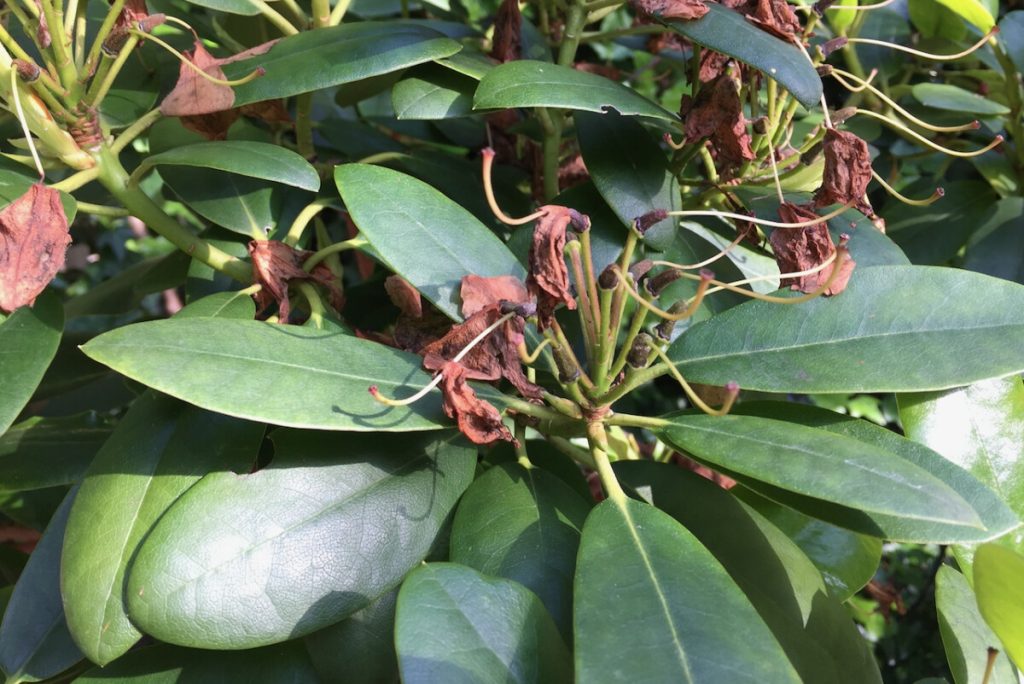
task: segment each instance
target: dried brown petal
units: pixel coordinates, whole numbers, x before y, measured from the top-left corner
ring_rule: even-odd
[[[64,264],[66,249],[71,240],[68,231],[68,223],[62,206],[59,192],[37,182],[0,212],[0,310],[10,312],[24,305],[31,305]]]
[[[191,116],[216,113],[229,109],[233,106],[235,98],[234,92],[231,87],[214,83],[200,76],[186,64],[182,63],[179,70],[179,78],[174,88],[165,98],[160,106],[160,112],[166,116]],[[219,79],[225,79],[224,74],[220,67],[221,61],[213,57],[197,39],[193,52],[184,54],[194,65],[206,73]]]
[[[399,276],[393,275],[385,279],[384,286],[390,300],[404,315],[416,318],[423,317],[423,307],[420,293],[407,281]]]
[[[339,311],[343,304],[343,295],[332,273],[325,263],[318,264],[310,273],[306,273],[301,266],[313,253],[302,250],[297,250],[279,241],[265,240],[251,240],[247,246],[252,260],[255,278],[263,288],[254,296],[261,311],[276,301],[278,305],[278,319],[283,324],[288,323],[290,314],[289,285],[292,281],[312,281],[321,285],[327,289],[331,305]]]
[[[447,362],[442,369],[443,378],[441,383],[442,395],[442,405],[446,415],[456,420],[460,431],[475,444],[488,445],[500,440],[515,442],[513,435],[502,422],[500,413],[493,405],[479,398],[466,381],[468,376],[466,370],[459,363]]]
[[[554,309],[562,302],[571,310],[576,308],[576,302],[570,291],[568,273],[563,253],[566,241],[566,230],[571,222],[579,228],[589,225],[589,219],[566,207],[554,205],[542,207],[545,212],[537,222],[529,254],[529,270],[526,284],[528,291],[536,297],[537,303],[538,328],[542,331],[552,325]]]
[[[495,19],[493,37],[493,46],[489,56],[503,63],[520,59],[521,55],[521,31],[522,19],[518,0],[503,0],[497,12]]]
[[[686,143],[693,143],[709,137],[721,173],[727,173],[745,161],[753,159],[754,155],[736,83],[726,74],[702,87],[695,100],[686,95],[682,100],[681,115],[685,117]]]
[[[228,131],[239,117],[239,109],[229,109],[223,111],[191,116],[181,116],[180,121],[183,127],[199,134],[212,141],[221,140],[226,140]]]
[[[632,0],[631,4],[636,12],[643,17],[658,17],[668,19],[693,20],[703,17],[709,10],[704,0]]]
[[[870,216],[873,212],[870,205],[865,199],[865,194],[872,177],[872,169],[870,155],[867,143],[852,133],[833,129],[828,129],[825,134],[824,143],[825,162],[821,187],[816,192],[814,199],[814,206],[821,207],[838,203],[842,204],[853,203],[864,213]]]
[[[706,48],[701,55],[701,60],[699,70],[699,80],[703,83],[708,83],[716,79],[724,74],[728,65],[732,58],[724,53],[717,52]]]
[[[522,304],[528,302],[530,297],[525,285],[520,279],[514,276],[507,276],[485,277],[474,275],[468,275],[463,277],[460,291],[462,302],[461,310],[464,317],[469,317],[481,310],[504,301],[516,304]]]
[[[768,32],[785,40],[795,41],[802,30],[799,20],[789,4],[786,0],[757,0],[757,4],[753,11],[747,16],[751,21]]]
[[[781,272],[798,272],[812,269],[819,266],[837,253],[826,224],[822,222],[803,228],[778,228],[773,231],[769,240]],[[829,266],[809,275],[783,279],[781,286],[790,285],[792,289],[808,293],[817,290],[830,276],[834,266]],[[796,223],[815,219],[819,216],[810,208],[786,202],[779,207],[779,216],[785,223]],[[838,294],[845,288],[855,265],[851,259],[845,259],[842,270],[824,294],[830,295]]]
[[[288,124],[292,123],[291,117],[285,106],[283,99],[273,99],[244,105],[238,109],[239,113],[244,116],[257,119],[269,124]]]

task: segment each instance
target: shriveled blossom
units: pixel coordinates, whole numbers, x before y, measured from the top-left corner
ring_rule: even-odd
[[[799,272],[814,269],[836,255],[836,248],[825,222],[801,228],[775,228],[769,239],[777,263],[781,272]],[[806,293],[813,292],[829,279],[833,266],[827,266],[811,274],[783,279],[781,284]],[[796,223],[817,219],[819,215],[808,207],[785,202],[779,207],[779,216],[783,222]],[[835,295],[845,289],[855,265],[853,259],[845,259],[842,264],[842,269],[824,294]]]
[[[654,17],[668,19],[693,20],[701,18],[709,11],[706,3],[702,0],[632,0],[631,5],[640,16],[647,18]]]
[[[331,305],[338,310],[343,306],[343,296],[333,274],[325,263],[320,263],[308,273],[302,269],[302,265],[313,253],[308,251],[297,250],[282,242],[269,240],[253,240],[248,243],[248,248],[252,261],[255,279],[263,288],[254,296],[261,311],[276,302],[278,306],[278,318],[281,323],[288,323],[290,314],[289,285],[295,281],[310,281],[321,285],[327,290]]]
[[[575,210],[562,206],[548,205],[540,209],[545,212],[537,221],[529,254],[529,266],[526,284],[528,290],[537,300],[538,329],[543,330],[551,326],[556,307],[563,303],[570,309],[576,309],[576,302],[570,290],[568,271],[565,263],[564,252],[567,237],[566,232],[570,225],[581,231],[589,228],[589,219]]]
[[[516,442],[513,435],[503,423],[499,411],[491,404],[479,398],[467,382],[469,375],[464,367],[458,363],[448,361],[441,369],[442,407],[447,416],[456,420],[459,430],[474,443],[482,445],[490,445],[498,441]]]
[[[814,195],[814,207],[823,207],[838,203],[845,204],[851,203],[868,216],[873,215],[873,210],[865,198],[867,187],[872,179],[871,159],[867,143],[851,132],[828,129],[825,135],[823,147],[825,160],[822,183]]]
[[[496,14],[494,25],[492,47],[490,56],[502,63],[521,59],[521,31],[522,19],[518,0],[503,0]]]
[[[61,203],[60,192],[37,182],[0,212],[0,310],[10,312],[24,305],[32,305],[37,297],[63,266],[67,247],[71,241],[67,219]]]
[[[710,140],[720,172],[728,172],[743,163],[755,158],[736,82],[726,74],[703,86],[696,97],[683,96],[680,114],[684,117],[686,143],[694,143],[706,138]]]
[[[801,26],[799,20],[787,0],[758,0],[752,12],[747,14],[748,19],[768,32],[783,39],[792,41],[799,40],[799,35],[801,31]]]

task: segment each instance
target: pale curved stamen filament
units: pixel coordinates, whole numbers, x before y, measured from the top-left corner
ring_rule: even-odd
[[[872,176],[889,194],[902,203],[912,206],[929,206],[944,196],[944,189],[940,187],[936,188],[932,195],[927,198],[915,200],[905,196],[894,188],[888,183],[876,172],[872,169]]]
[[[227,80],[218,78],[206,72],[168,43],[153,35],[136,29],[130,29],[129,33],[141,39],[150,41],[158,45],[176,57],[180,62],[184,64],[199,76],[212,83],[223,86],[234,87],[248,83],[263,75],[265,71],[262,67],[258,67],[245,76],[235,80]]]
[[[409,405],[420,399],[436,387],[443,378],[443,373],[439,372],[430,383],[413,395],[405,399],[397,400],[386,397],[380,394],[377,386],[372,386],[368,389],[375,400],[388,406],[397,407]],[[485,329],[474,338],[453,358],[452,362],[457,363],[463,359],[472,349],[513,316],[515,312],[507,313]]]
[[[954,126],[942,126],[928,123],[915,116],[868,82],[852,73],[841,69],[833,68],[829,75],[851,92],[857,92],[866,88],[877,97],[913,123],[923,128],[936,132],[957,132],[969,130],[975,130],[979,128],[979,122],[975,120],[966,124]],[[848,78],[862,84],[856,91],[846,80]]]
[[[720,416],[729,413],[739,393],[739,386],[734,382],[728,383],[725,387],[728,393],[724,403],[720,408],[714,409],[701,399],[682,375],[676,366],[656,344],[650,347],[666,365],[670,373],[681,386],[690,401],[703,412],[709,415]]]
[[[554,343],[552,338],[546,338],[539,343],[532,353],[529,352],[525,342],[520,343],[517,349],[520,360],[525,365],[532,365],[539,357],[544,348],[550,344],[557,347]]]
[[[825,269],[837,259],[837,252],[817,266],[812,268],[801,271],[776,274],[768,274],[731,282],[730,285],[736,286],[747,285],[758,282],[765,282],[784,279],[801,277],[815,274]],[[722,291],[726,288],[720,287],[713,287],[707,291],[707,295]]]
[[[39,175],[40,182],[45,179],[45,172],[33,141],[31,132],[22,105],[18,88],[18,74],[16,68],[11,68],[10,73],[10,84],[17,117],[26,137],[26,142]]]
[[[670,133],[665,133],[663,138],[669,147],[674,150],[679,150],[686,146],[685,137],[684,142],[676,143]]]
[[[1003,135],[998,135],[986,146],[970,152],[961,152],[944,147],[931,141],[909,128],[892,119],[872,111],[858,108],[854,113],[865,115],[879,120],[911,137],[922,144],[937,151],[954,157],[967,158],[979,156],[998,146],[1003,140]]]
[[[693,270],[705,267],[717,261],[725,256],[735,248],[742,240],[744,236],[741,232],[732,242],[712,257],[693,264],[677,264],[673,262],[661,260],[654,260],[651,262],[653,266],[665,266],[679,270]]]
[[[845,6],[839,5],[833,5],[825,8],[825,11],[866,11],[883,8],[895,2],[897,0],[883,0],[880,2],[868,5]],[[816,11],[811,3],[804,5],[793,5],[791,9],[800,10],[810,13]]]
[[[793,223],[788,223],[763,219],[753,216],[714,210],[679,210],[670,212],[666,215],[683,217],[696,216],[711,216],[721,218],[728,218],[740,221],[744,221],[776,228],[803,228],[832,220],[843,213],[852,206],[852,201],[832,211],[817,218]]]
[[[851,93],[858,93],[868,88],[878,73],[877,67],[868,74],[867,79],[857,79],[861,81],[861,85],[857,86],[853,86],[843,82],[840,78],[835,79],[838,81]],[[828,75],[832,75],[837,71],[842,71],[834,67],[832,67]]]
[[[775,148],[771,141],[772,136],[769,134],[766,138],[774,182],[780,204],[784,203],[785,200],[779,176],[775,152]]]
[[[698,291],[694,296],[693,301],[684,311],[676,313],[663,310],[651,303],[640,295],[621,271],[616,266],[613,271],[622,286],[631,297],[641,306],[662,319],[670,321],[679,321],[690,317],[695,313],[708,289],[709,285],[714,282],[712,273],[706,272],[699,277]]]
[[[498,204],[493,190],[492,179],[492,170],[495,153],[493,149],[489,147],[482,150],[483,167],[482,172],[485,195],[489,206],[493,214],[503,223],[516,226],[526,224],[539,218],[545,214],[544,209],[521,218],[513,218],[504,213]]]
[[[999,32],[998,26],[995,26],[976,43],[970,47],[960,52],[946,55],[941,55],[929,53],[905,46],[885,41],[866,38],[847,38],[848,43],[864,44],[885,47],[901,51],[930,60],[939,61],[945,61],[956,60],[968,56],[982,47],[988,42],[990,38]]]

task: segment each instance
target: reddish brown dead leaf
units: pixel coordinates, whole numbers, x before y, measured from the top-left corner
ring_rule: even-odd
[[[174,88],[165,98],[160,106],[160,112],[166,116],[192,116],[215,113],[230,109],[234,105],[235,95],[231,87],[214,83],[198,75],[195,70],[182,62],[179,69],[179,78]],[[211,76],[222,80],[226,77],[219,65],[223,62],[214,58],[197,39],[193,52],[184,54],[192,64]]]
[[[872,178],[872,169],[870,155],[867,143],[851,132],[828,129],[825,134],[824,147],[825,162],[821,187],[815,192],[814,203],[815,207],[823,207],[838,203],[845,204],[851,203],[868,216],[873,215],[873,210],[865,198],[867,187]]]
[[[786,0],[758,0],[752,12],[747,15],[749,20],[766,31],[783,39],[793,41],[797,40],[802,29],[799,20],[789,4]]]
[[[646,18],[655,16],[667,19],[694,20],[702,17],[709,11],[706,3],[701,0],[632,0],[631,4],[638,14]]]
[[[256,282],[263,286],[255,296],[256,302],[261,311],[276,302],[278,306],[278,319],[283,324],[288,323],[290,312],[289,286],[292,281],[312,281],[326,287],[331,305],[339,311],[343,304],[343,296],[333,274],[325,263],[320,263],[308,274],[302,268],[302,264],[313,252],[295,249],[279,241],[265,240],[254,240],[249,242],[248,248],[252,261]]]
[[[837,253],[826,224],[822,222],[803,228],[775,228],[769,239],[779,268],[782,273],[805,271],[819,266]],[[835,265],[830,265],[812,274],[782,279],[781,286],[790,285],[792,289],[807,293],[815,291],[828,280]],[[807,207],[786,202],[779,207],[779,215],[783,222],[796,223],[816,219],[819,215]],[[831,295],[837,294],[845,288],[856,263],[851,259],[846,259],[839,274],[824,294]]]
[[[542,331],[552,324],[555,308],[562,302],[571,310],[576,308],[576,302],[570,291],[568,273],[564,257],[566,231],[571,223],[581,230],[589,228],[589,219],[570,208],[554,205],[548,205],[541,208],[545,213],[538,221],[534,231],[529,256],[529,266],[526,284],[528,290],[537,300],[538,328]]]
[[[390,300],[404,315],[416,318],[423,317],[423,307],[420,293],[407,281],[399,276],[393,275],[385,279],[384,286]]]
[[[498,10],[495,18],[493,36],[493,46],[489,56],[503,63],[520,59],[521,53],[521,31],[522,19],[518,0],[503,0]]]
[[[686,143],[693,143],[709,137],[715,154],[719,172],[726,174],[754,156],[738,89],[734,80],[724,73],[713,81],[703,86],[695,99],[685,96],[682,101],[680,114],[685,118]]]
[[[450,320],[430,305],[425,306],[419,292],[406,281],[398,276],[389,276],[385,281],[385,289],[391,301],[401,310],[393,328],[393,342],[398,348],[414,353],[419,353],[423,347],[437,340],[447,333],[450,327]]]
[[[37,182],[0,212],[0,310],[10,312],[24,305],[31,305],[64,264],[66,249],[71,240],[59,192]]]
[[[490,306],[506,301],[517,305],[528,302],[530,297],[525,285],[522,281],[514,276],[485,277],[474,275],[467,275],[462,278],[460,292],[462,301],[461,310],[464,317],[469,317],[481,310]]]
[[[460,431],[475,444],[489,445],[502,440],[515,443],[513,435],[502,422],[500,413],[493,405],[479,398],[467,382],[467,372],[459,363],[447,362],[442,369],[443,378],[441,384],[443,401],[442,405],[446,415],[456,420]]]

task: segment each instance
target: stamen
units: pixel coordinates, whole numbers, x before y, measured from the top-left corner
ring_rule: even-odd
[[[482,174],[485,194],[489,207],[497,219],[508,225],[523,225],[539,218],[546,212],[542,209],[527,216],[516,219],[510,217],[501,210],[494,195],[492,181],[492,169],[495,152],[490,146],[481,151],[483,162]]]
[[[995,26],[987,33],[975,44],[961,52],[947,55],[941,55],[925,52],[901,45],[880,40],[865,38],[848,38],[848,43],[855,43],[873,45],[879,46],[901,51],[930,60],[939,61],[947,61],[960,59],[969,55],[981,48],[995,35],[999,32],[998,26]]]
[[[880,90],[876,88],[854,74],[841,69],[835,68],[830,75],[844,87],[853,92],[858,92],[866,88],[877,97],[912,122],[923,128],[937,132],[956,132],[979,129],[980,125],[977,120],[965,124],[954,126],[942,126],[931,124],[920,119],[912,114],[893,100]],[[862,84],[857,91],[844,79],[849,78]]]
[[[248,83],[263,75],[265,71],[262,67],[258,67],[244,77],[234,80],[227,80],[214,77],[201,69],[171,45],[151,34],[130,28],[129,33],[140,39],[151,41],[169,52],[199,76],[214,84],[233,87]]]
[[[932,204],[943,197],[945,193],[943,187],[937,187],[930,197],[923,199],[912,199],[905,196],[899,192],[889,184],[876,172],[872,168],[872,176],[889,194],[902,203],[912,206],[928,206]]]
[[[669,147],[674,150],[679,150],[686,146],[685,139],[684,137],[684,142],[678,143],[675,142],[671,134],[672,133],[665,133],[663,137],[664,140]]]
[[[802,228],[828,221],[840,215],[850,208],[853,203],[848,203],[818,218],[794,223],[788,223],[763,219],[753,216],[715,210],[681,210],[669,212],[669,216],[678,216],[682,217],[693,216],[710,216],[722,218],[726,218],[779,228]]]
[[[783,297],[771,295],[765,295],[741,288],[731,283],[713,282],[720,290],[728,290],[752,299],[781,304],[796,304],[812,300],[824,294],[834,283],[842,272],[844,264],[850,258],[844,238],[837,247],[836,254],[830,258],[834,264],[829,276],[818,288],[809,293],[794,297]],[[692,279],[694,278],[687,274],[683,276]]]
[[[405,399],[398,400],[389,398],[381,395],[377,386],[370,386],[368,390],[375,400],[388,406],[397,407],[409,405],[420,399],[436,387],[443,378],[443,373],[439,372],[429,384],[413,395]],[[499,327],[515,315],[514,311],[506,314],[485,329],[474,338],[453,358],[452,362],[458,363],[477,345]]]
[[[517,349],[521,362],[525,365],[532,365],[539,357],[541,353],[546,346],[554,344],[552,338],[546,338],[539,343],[532,353],[528,352],[525,342],[520,343]]]
[[[839,82],[852,93],[857,93],[861,92],[867,88],[878,74],[877,67],[868,74],[868,79],[858,79],[861,83],[861,85],[855,87],[845,83],[839,78],[835,79]],[[828,75],[833,75],[837,71],[843,71],[833,66]]]
[[[731,282],[730,284],[735,286],[752,284],[752,283],[786,279],[812,275],[825,269],[836,260],[838,255],[834,254],[817,266],[810,269],[795,272],[781,273],[777,275],[773,274],[768,274]],[[708,290],[707,294],[712,294],[721,291],[726,288],[720,287],[715,287]]]
[[[26,137],[26,142],[39,175],[40,182],[45,180],[45,173],[39,156],[32,138],[32,134],[27,121],[21,102],[18,86],[18,70],[13,67],[10,71],[10,82],[12,94],[12,98],[14,102],[18,120]]]
[[[743,234],[741,233],[728,245],[713,256],[700,262],[693,264],[687,264],[683,265],[668,261],[658,260],[651,261],[651,266],[665,266],[680,270],[693,270],[705,267],[724,257],[736,247],[743,240]]]
[[[858,108],[855,113],[869,116],[885,123],[891,127],[904,133],[924,145],[937,151],[954,157],[967,158],[979,156],[997,147],[1004,139],[1002,135],[998,135],[985,147],[969,152],[961,152],[944,147],[933,142],[894,120],[870,110]]]
[[[785,203],[785,200],[778,171],[775,150],[771,140],[772,136],[768,135],[766,138],[773,177],[778,197],[780,204]],[[824,107],[824,95],[821,100]]]
[[[730,382],[725,385],[727,396],[721,407],[714,409],[701,399],[685,379],[675,365],[658,345],[652,345],[651,349],[666,365],[669,371],[681,386],[691,402],[704,413],[714,416],[726,415],[731,409],[740,391],[739,385],[734,382]]]

